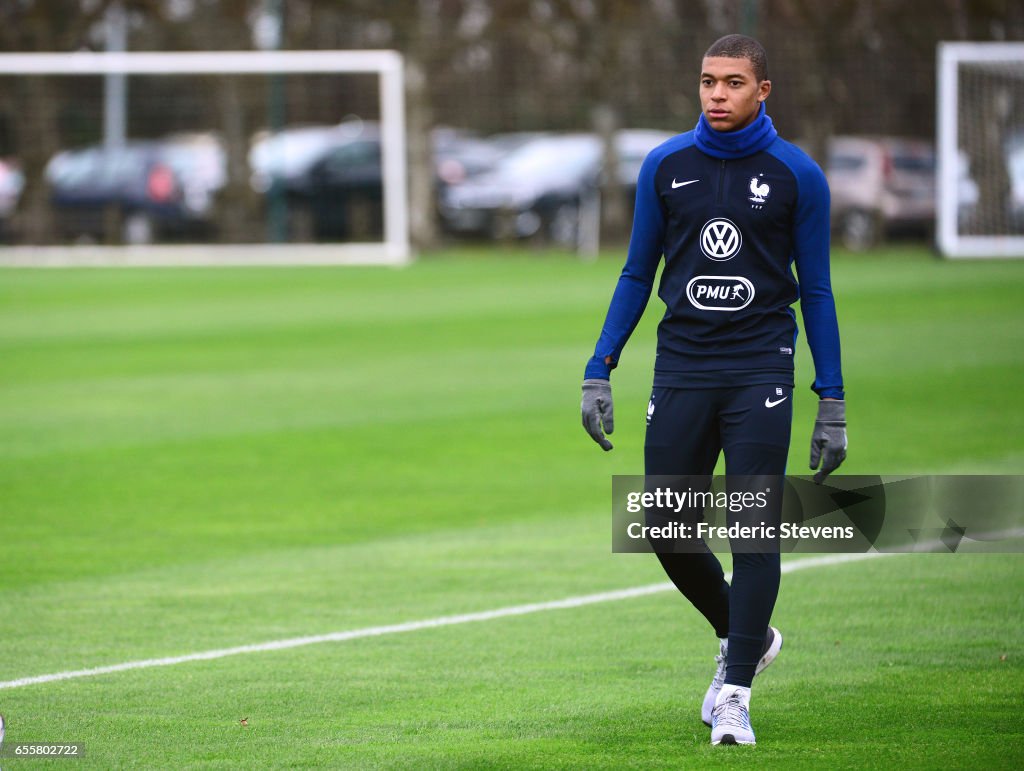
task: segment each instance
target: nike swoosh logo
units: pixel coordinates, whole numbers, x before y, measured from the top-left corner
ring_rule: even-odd
[[[681,182],[677,182],[674,178],[671,184],[672,189],[674,189],[695,183],[699,181],[699,179],[695,179],[687,181]]]
[[[785,401],[789,397],[783,397],[775,401],[772,401],[768,398],[766,398],[765,403],[765,408],[772,408]]]

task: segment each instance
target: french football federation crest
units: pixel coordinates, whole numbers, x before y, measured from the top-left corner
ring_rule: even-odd
[[[756,204],[764,204],[770,192],[770,186],[764,182],[760,182],[759,177],[752,177],[750,181],[749,189],[752,195],[748,200]]]

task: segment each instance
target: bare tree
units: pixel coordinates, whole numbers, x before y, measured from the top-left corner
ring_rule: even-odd
[[[492,5],[484,0],[355,0],[342,4],[326,0],[308,0],[306,34],[315,41],[313,47],[386,47],[399,49],[405,57],[407,142],[408,154],[411,238],[416,248],[427,248],[437,243],[438,231],[435,198],[435,176],[431,132],[437,121],[434,109],[434,95],[449,81],[461,55],[491,30]]]
[[[625,186],[618,172],[619,158],[615,137],[624,124],[622,105],[629,95],[623,65],[630,49],[651,44],[653,35],[644,36],[643,15],[638,15],[635,3],[618,0],[552,0],[545,4],[545,15],[534,14],[537,24],[535,34],[547,36],[551,47],[574,62],[576,71],[573,85],[581,92],[586,109],[585,119],[591,129],[601,138],[603,174],[600,179],[602,231],[615,238],[621,238],[628,230],[628,202],[625,197]]]
[[[264,93],[253,81],[233,76],[213,76],[208,80],[217,96],[213,102],[206,101],[213,109],[208,118],[211,124],[219,127],[226,151],[227,182],[219,197],[218,235],[225,243],[244,243],[262,240],[266,234],[261,211],[262,201],[251,185],[248,152],[251,136],[266,110]],[[179,50],[251,50],[253,46],[253,19],[262,6],[262,0],[197,0],[190,13],[173,22],[166,19],[159,20],[170,47]]]

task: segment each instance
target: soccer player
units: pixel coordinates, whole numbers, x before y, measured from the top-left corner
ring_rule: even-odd
[[[660,325],[645,443],[645,474],[710,476],[724,451],[727,476],[784,476],[790,439],[796,323],[792,305],[800,298],[804,325],[816,372],[812,388],[820,399],[811,441],[810,466],[819,484],[846,456],[846,426],[838,326],[829,271],[829,191],[822,171],[804,152],[779,137],[763,104],[772,90],[764,48],[749,36],[729,35],[714,42],[704,55],[700,76],[701,115],[695,129],[668,140],[648,155],[639,174],[633,229],[627,255],[594,354],[586,365],[581,408],[585,430],[607,451],[614,418],[609,375],[647,304],[662,255],[666,261],[657,293],[667,307]],[[733,541],[733,579],[730,587],[716,556],[701,542],[687,553],[655,549],[674,586],[708,619],[719,639],[718,667],[702,705],[702,719],[712,727],[711,744],[755,744],[749,713],[752,679],[779,654],[783,636],[769,624],[778,592],[781,571],[778,548],[742,550]]]

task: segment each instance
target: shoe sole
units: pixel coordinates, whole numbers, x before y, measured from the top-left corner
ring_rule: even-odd
[[[755,676],[760,673],[774,661],[780,652],[783,645],[783,638],[781,632],[772,626],[771,628],[774,633],[772,643],[769,647],[763,654],[755,670]]]
[[[726,734],[717,742],[713,742],[713,746],[724,745],[741,745],[752,746],[756,744],[756,742],[741,742],[736,740],[734,736],[730,734]]]

